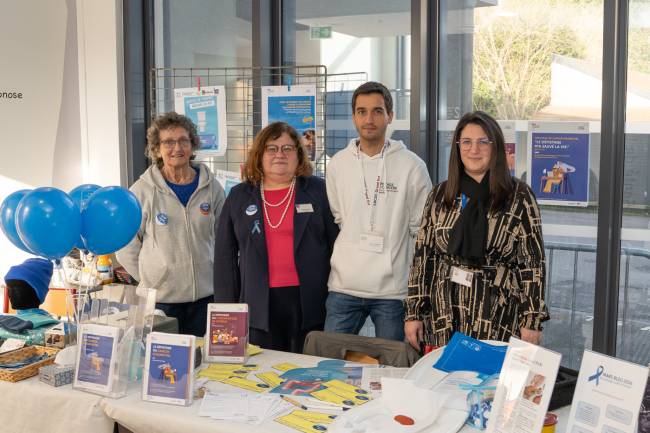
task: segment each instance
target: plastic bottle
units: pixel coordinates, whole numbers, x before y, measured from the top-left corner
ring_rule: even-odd
[[[99,255],[97,261],[97,278],[100,282],[100,284],[109,284],[114,282],[113,266],[111,259],[109,255]]]

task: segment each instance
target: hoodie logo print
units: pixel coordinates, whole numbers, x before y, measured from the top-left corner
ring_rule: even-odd
[[[210,208],[210,204],[206,202],[199,204],[199,209],[201,214],[206,216],[209,214]]]
[[[168,217],[166,213],[162,212],[161,212],[156,215],[156,224],[159,225],[167,225],[168,221]]]

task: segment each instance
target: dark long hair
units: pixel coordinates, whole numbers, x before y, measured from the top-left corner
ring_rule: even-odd
[[[454,202],[460,191],[460,175],[465,170],[460,155],[459,142],[462,131],[469,123],[479,126],[484,130],[492,144],[492,152],[489,167],[489,186],[492,209],[500,209],[512,198],[514,187],[506,159],[505,142],[502,130],[496,120],[485,112],[476,111],[465,114],[459,121],[453,135],[449,164],[448,177],[445,187],[444,196],[444,203],[448,208],[452,207]]]

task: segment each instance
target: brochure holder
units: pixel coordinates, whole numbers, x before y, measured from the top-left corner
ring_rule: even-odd
[[[137,288],[115,284],[106,286],[92,297],[87,295],[76,299],[75,316],[78,324],[77,349],[74,388],[113,398],[119,398],[126,395],[128,385],[141,379],[144,360],[146,336],[152,331],[156,293],[155,289]]]

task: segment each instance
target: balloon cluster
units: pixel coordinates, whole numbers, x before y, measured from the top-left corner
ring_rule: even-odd
[[[73,247],[87,250],[98,255],[113,253],[128,244],[138,231],[142,216],[141,206],[134,194],[124,188],[115,186],[103,187],[91,184],[85,184],[77,187],[68,194],[56,188],[43,187],[32,190],[20,190],[8,195],[0,207],[0,227],[9,240],[17,247],[29,253],[57,261],[68,254]]]

